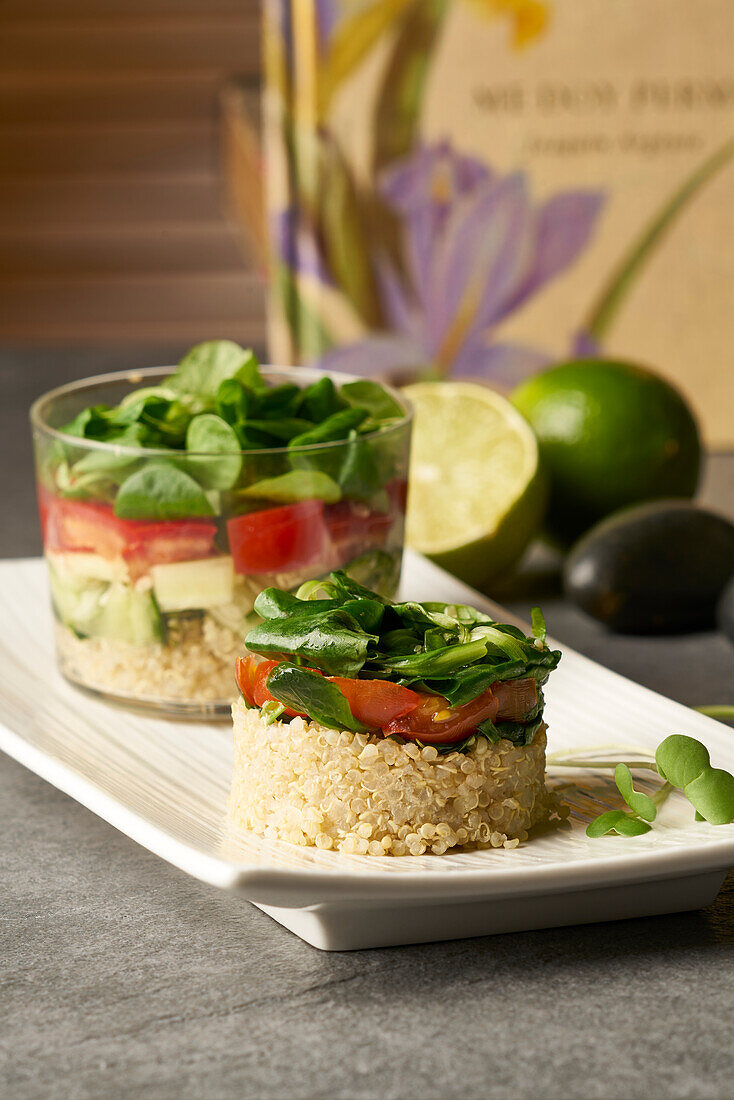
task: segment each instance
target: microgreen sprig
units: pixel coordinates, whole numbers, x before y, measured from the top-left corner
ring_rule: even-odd
[[[532,633],[537,642],[541,644],[537,648],[541,648],[546,641],[547,635],[547,630],[545,618],[540,607],[535,606],[531,610],[531,623]]]
[[[587,828],[586,835],[591,838],[596,838],[613,833],[622,836],[638,836],[650,831],[651,827],[649,823],[633,813],[629,813],[621,810],[612,810],[602,814],[591,822]]]
[[[641,835],[649,831],[660,806],[675,789],[681,791],[695,810],[696,818],[716,825],[734,823],[734,776],[728,772],[711,766],[709,752],[701,742],[684,735],[670,735],[657,746],[654,761],[605,762],[600,760],[582,761],[549,757],[548,766],[602,768],[614,768],[615,783],[629,810],[610,810],[600,815],[588,825],[586,835],[595,838],[612,833],[624,836]],[[631,767],[654,771],[665,781],[651,797],[634,789]]]
[[[265,721],[265,724],[269,726],[279,719],[286,709],[282,703],[276,700],[267,700],[260,709],[261,715]]]
[[[618,763],[614,772],[615,783],[625,802],[636,815],[648,822],[654,821],[657,814],[657,808],[655,802],[646,794],[636,791],[634,787],[632,774],[629,767],[624,763]]]

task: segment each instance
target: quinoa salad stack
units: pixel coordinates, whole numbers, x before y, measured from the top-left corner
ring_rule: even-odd
[[[546,727],[543,718],[542,686],[561,656],[547,647],[542,616],[534,613],[534,638],[463,605],[391,603],[337,571],[326,581],[307,584],[297,595],[270,588],[257,597],[256,609],[264,621],[247,635],[248,653],[236,663],[241,698],[234,704],[234,775],[228,810],[232,823],[266,838],[350,854],[379,856],[442,855],[454,848],[514,848],[556,807],[545,786]]]

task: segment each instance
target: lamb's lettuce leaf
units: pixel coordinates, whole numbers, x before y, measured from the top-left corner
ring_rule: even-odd
[[[347,700],[337,686],[317,673],[289,663],[282,663],[272,669],[265,684],[273,697],[293,710],[307,715],[312,719],[330,728],[364,733],[366,727],[353,716]]]

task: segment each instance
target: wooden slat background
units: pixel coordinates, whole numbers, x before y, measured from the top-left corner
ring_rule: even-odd
[[[80,302],[86,307],[83,330],[84,340],[137,340],[145,342],[184,338],[192,341],[222,335],[248,342],[261,316],[261,284],[258,276],[248,272],[198,272],[194,274],[168,272],[161,274],[91,274],[0,277],[0,331],[12,331],[17,339],[34,342],[78,342],[80,338]]]
[[[0,12],[3,16],[25,20],[56,17],[93,18],[101,15],[118,16],[200,16],[243,15],[251,20],[256,19],[257,5],[246,0],[0,0]]]
[[[264,292],[252,255],[227,215],[221,151],[221,92],[230,79],[237,76],[253,118],[257,113],[259,66],[259,5],[256,0],[0,0],[0,340],[81,343],[101,340],[194,340],[224,336],[264,345]]]
[[[222,220],[172,221],[145,224],[138,221],[131,225],[60,224],[0,228],[0,249],[4,270],[23,275],[60,275],[93,271],[100,274],[179,271],[194,274],[212,269],[220,271],[242,271],[242,252],[228,225]]]
[[[122,68],[134,71],[163,69],[206,70],[255,76],[257,72],[258,44],[257,24],[248,11],[241,15],[213,15],[203,10],[200,16],[110,15],[104,11],[100,0],[101,13],[96,16],[79,18],[60,14],[55,17],[3,19],[3,31],[0,37],[0,69],[5,73],[76,73],[80,71],[103,72],[109,69]]]
[[[204,70],[175,72],[87,72],[59,74],[55,72],[0,74],[0,117],[3,126],[41,126],[45,125],[193,123],[212,122],[217,116],[217,99],[222,80],[221,72]]]
[[[146,174],[108,176],[97,174],[88,177],[70,173],[62,176],[41,176],[32,179],[0,178],[0,227],[65,227],[81,225],[111,227],[136,224],[153,227],[174,222],[220,220],[220,180],[216,174]]]

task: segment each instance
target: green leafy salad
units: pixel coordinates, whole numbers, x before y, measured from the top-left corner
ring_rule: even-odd
[[[338,730],[373,731],[437,747],[439,752],[470,750],[479,734],[492,741],[507,740],[521,747],[531,744],[543,722],[543,685],[561,657],[559,652],[550,649],[545,640],[545,624],[538,608],[533,613],[533,636],[527,636],[518,627],[495,622],[490,615],[465,605],[439,603],[393,602],[356,582],[343,571],[333,571],[326,581],[309,582],[295,594],[272,587],[264,590],[255,600],[255,609],[263,621],[246,635],[249,656],[238,660],[237,681],[247,705],[262,707],[268,721],[301,715]]]
[[[254,604],[263,621],[249,632],[245,642],[251,654],[237,661],[237,683],[248,707],[259,707],[267,723],[302,716],[338,730],[373,732],[422,745],[433,745],[439,753],[471,751],[479,736],[524,747],[531,745],[543,723],[543,686],[562,654],[549,648],[541,609],[532,610],[532,637],[515,626],[496,622],[488,614],[462,604],[391,602],[337,570],[325,581],[309,582],[295,594],[274,588],[263,590]],[[587,835],[593,839],[611,833],[629,837],[648,833],[662,803],[677,789],[695,809],[696,819],[724,825],[734,821],[734,776],[712,766],[706,746],[688,736],[670,735],[658,747],[654,760],[606,761],[566,757],[561,753],[548,758],[549,767],[614,769],[615,784],[626,808],[606,811],[588,825]],[[634,788],[633,769],[653,771],[663,784],[650,795]]]
[[[377,381],[357,380],[338,386],[326,375],[304,387],[291,382],[272,385],[263,377],[254,353],[228,341],[215,341],[196,346],[181,361],[177,369],[160,384],[135,389],[113,407],[101,404],[86,407],[60,429],[66,435],[125,449],[92,450],[84,455],[60,443],[51,457],[49,487],[64,497],[114,502],[114,514],[120,518],[169,520],[216,515],[220,508],[217,492],[239,493],[241,510],[247,510],[248,501],[294,502],[317,498],[331,504],[345,498],[369,502],[384,489],[396,472],[390,468],[390,452],[367,444],[364,437],[406,418],[405,409]],[[252,469],[239,452],[287,449],[290,455],[274,476],[252,479]],[[157,452],[143,466],[129,448]],[[346,446],[303,453],[302,448],[340,442]],[[255,464],[255,472],[267,473],[266,467]],[[181,451],[192,455],[182,462]],[[388,505],[384,496],[376,504]]]
[[[253,353],[225,340],[192,348],[173,372],[130,391],[130,378],[104,379],[61,396],[50,421],[34,422],[42,529],[56,617],[74,636],[66,639],[77,678],[85,678],[85,654],[77,643],[92,639],[141,647],[156,645],[176,649],[175,669],[154,684],[142,666],[137,682],[141,692],[180,691],[187,678],[181,648],[187,644],[194,658],[204,646],[209,667],[217,667],[208,690],[225,705],[231,688],[232,646],[252,624],[254,596],[267,585],[280,584],[294,590],[303,582],[340,567],[384,592],[394,592],[401,564],[411,418],[406,407],[381,384],[368,380],[343,380],[310,372],[261,370]],[[104,668],[96,645],[94,673],[98,680],[130,679],[117,655],[107,648]],[[86,405],[68,422],[61,417],[96,389],[118,403]]]
[[[305,581],[339,568],[387,594],[395,592],[402,554],[411,421],[408,407],[387,388],[372,380],[340,379],[313,371],[261,369],[254,354],[229,341],[213,341],[192,348],[172,372],[157,371],[152,378],[122,374],[63,389],[39,400],[32,412],[41,522],[62,666],[75,681],[120,695],[227,708],[233,690],[231,667],[254,617],[254,596],[269,584],[295,590]]]

